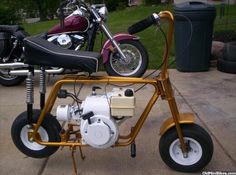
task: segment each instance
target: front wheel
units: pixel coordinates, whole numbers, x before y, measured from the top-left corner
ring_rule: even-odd
[[[176,130],[177,129],[173,128],[166,132],[161,138],[159,144],[159,148],[160,154],[164,162],[171,168],[178,171],[185,172],[194,172],[199,171],[207,165],[210,161],[212,157],[213,151],[213,143],[211,138],[207,132],[202,128],[199,126],[195,124],[190,124],[188,125],[183,125],[181,126],[184,139],[185,142],[188,150],[187,155],[184,156],[182,152]]]
[[[112,76],[134,77],[141,77],[145,72],[147,68],[148,64],[148,55],[146,50],[139,40],[123,40],[118,43],[121,45],[119,45],[122,51],[126,57],[126,59],[121,58],[119,53],[117,52],[112,53],[111,51],[109,59],[105,64],[105,68],[108,74]]]

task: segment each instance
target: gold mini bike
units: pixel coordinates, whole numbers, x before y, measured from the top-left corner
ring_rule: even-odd
[[[45,70],[45,66],[54,66],[70,68],[73,69],[78,67],[82,70],[88,70],[88,72],[94,72],[97,68],[99,55],[95,53],[82,52],[77,52],[59,49],[51,43],[46,43],[41,37],[32,37],[25,40],[25,54],[27,62],[30,65],[41,65],[40,74],[40,98],[41,110],[33,110],[33,76],[36,71],[30,66],[27,72],[26,86],[27,92],[27,111],[20,114],[15,120],[12,126],[12,138],[16,146],[20,151],[28,156],[35,158],[42,158],[50,156],[57,151],[59,147],[69,146],[73,150],[78,147],[83,159],[82,147],[89,146],[99,149],[105,149],[111,147],[123,147],[131,145],[131,156],[135,157],[135,139],[146,120],[150,111],[159,97],[168,101],[172,117],[165,120],[160,129],[160,135],[159,150],[161,157],[166,164],[174,170],[186,172],[192,172],[199,171],[209,163],[212,157],[213,151],[213,143],[211,138],[207,132],[201,127],[194,123],[194,115],[189,113],[185,114],[179,113],[171,85],[167,69],[169,53],[169,48],[171,44],[173,31],[173,17],[171,13],[167,11],[153,14],[149,17],[137,23],[133,27],[134,30],[142,30],[155,23],[159,25],[163,21],[167,21],[169,25],[168,35],[163,56],[163,63],[158,77],[148,79],[140,78],[131,78],[100,76],[72,75],[67,75],[55,83],[46,101],[45,96],[46,91],[45,84],[45,75],[50,70]],[[149,85],[155,89],[143,112],[137,121],[134,127],[130,128],[130,133],[126,135],[121,135],[119,129],[123,122],[130,119],[134,115],[135,101],[135,93],[133,89],[125,86],[121,87],[122,84]],[[74,88],[83,86],[92,87],[92,93],[89,94],[82,100],[78,97],[79,91],[72,93],[62,87],[67,88],[74,84]],[[59,105],[56,111],[56,115],[52,116],[51,112],[57,98],[64,99],[68,97],[73,98],[74,104]],[[106,86],[112,84],[121,85],[113,89],[107,93]],[[97,94],[96,90],[100,89],[102,85],[105,90],[105,94]]]

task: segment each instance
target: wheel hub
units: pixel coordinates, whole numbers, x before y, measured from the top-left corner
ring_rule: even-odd
[[[23,127],[20,134],[21,139],[23,144],[27,147],[32,150],[39,151],[37,150],[41,150],[45,148],[45,146],[39,144],[33,141],[34,140],[29,138],[31,132],[32,134],[32,129],[27,126],[29,125],[27,125]],[[37,136],[38,134],[39,136],[40,137],[42,141],[47,141],[45,142],[49,141],[49,139],[48,135],[46,131],[43,127],[40,127],[38,130]]]
[[[141,56],[140,52],[136,50],[135,49],[132,45],[126,44],[122,44],[121,47],[122,51],[126,57],[127,58],[121,58],[119,53],[115,52],[117,53],[112,54],[112,58],[110,59],[111,61],[111,65],[114,71],[116,71],[118,74],[128,76],[131,74],[132,74],[137,71],[140,67],[142,63]]]
[[[179,164],[187,166],[192,165],[199,161],[201,159],[203,152],[201,147],[199,143],[195,140],[191,138],[185,137],[184,139],[186,144],[187,144],[188,151],[187,153],[183,153],[181,147],[181,146],[178,139],[175,140],[171,145],[169,151],[170,155],[174,161],[178,163]]]
[[[125,66],[129,66],[132,62],[132,58],[135,58],[135,55],[129,50],[123,50],[123,52],[126,57],[125,58],[121,58],[119,59],[120,63],[124,65]]]

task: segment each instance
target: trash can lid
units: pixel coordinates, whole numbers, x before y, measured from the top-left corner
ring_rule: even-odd
[[[204,11],[215,11],[215,7],[212,5],[202,2],[192,1],[187,1],[189,2],[185,2],[177,4],[174,5],[174,11],[179,12],[193,12],[197,11],[195,12]]]

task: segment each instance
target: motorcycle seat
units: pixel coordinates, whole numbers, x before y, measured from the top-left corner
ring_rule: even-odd
[[[21,26],[17,25],[0,25],[0,32],[7,32],[13,35],[13,34],[19,30],[24,30]]]
[[[36,36],[32,37],[29,37],[25,38],[24,43],[24,53],[25,59],[27,64],[34,65],[47,66],[54,67],[58,67],[70,69],[75,69],[79,71],[91,73],[96,72],[98,71],[101,61],[100,57],[101,57],[100,53],[85,51],[77,51],[66,49],[61,48],[61,47],[49,42],[40,36]]]

